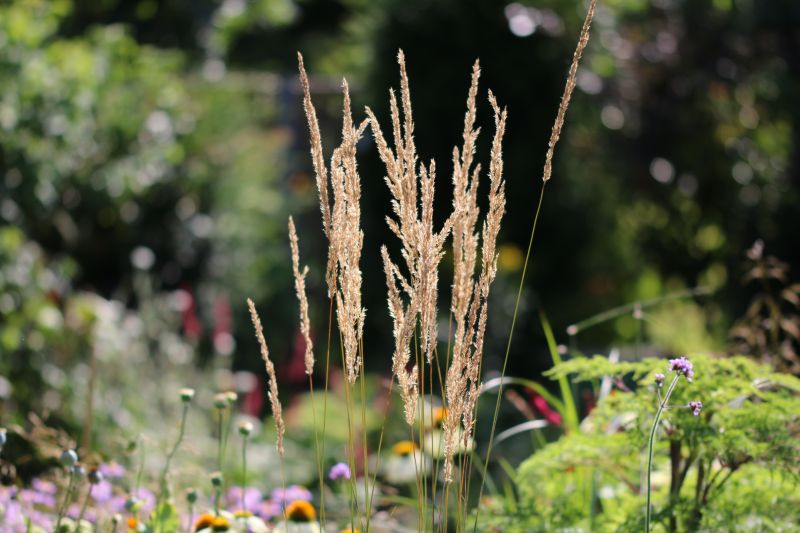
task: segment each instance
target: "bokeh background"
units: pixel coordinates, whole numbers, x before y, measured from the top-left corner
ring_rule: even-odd
[[[310,264],[309,292],[316,342],[323,346],[328,314],[323,277],[325,252],[297,76],[296,52],[304,53],[328,151],[338,139],[342,76],[352,86],[357,118],[367,104],[386,120],[388,88],[398,85],[396,50],[403,48],[408,61],[420,156],[438,161],[440,216],[448,206],[450,150],[459,142],[471,64],[480,57],[483,89],[490,87],[510,112],[505,145],[508,207],[501,238],[499,273],[492,297],[485,369],[488,376],[500,367],[539,188],[546,145],[586,6],[582,1],[414,0],[8,0],[0,8],[0,417],[20,421],[33,411],[56,423],[79,425],[87,383],[106,364],[106,393],[99,413],[121,426],[146,416],[114,391],[135,390],[145,397],[168,367],[215,371],[218,380],[254,379],[261,366],[244,301],[251,296],[263,313],[267,337],[287,395],[305,385],[286,227],[289,213],[298,221],[302,260]],[[608,0],[600,3],[546,196],[509,365],[509,374],[536,377],[551,364],[541,332],[539,310],[547,313],[561,343],[568,325],[612,307],[702,286],[708,295],[670,302],[652,311],[644,336],[649,353],[732,350],[729,333],[759,288],[746,283],[746,251],[760,238],[766,252],[785,261],[782,283],[800,280],[800,3],[793,0]],[[383,218],[389,205],[380,164],[369,136],[359,145],[364,195],[366,343],[368,370],[388,370],[392,341],[382,270],[376,267],[380,243],[391,242]],[[588,353],[631,347],[640,331],[629,312],[580,334],[580,350]],[[489,105],[482,99],[478,121],[491,131]],[[483,137],[478,153],[485,163],[488,139]],[[448,261],[445,257],[442,291],[447,292]]]

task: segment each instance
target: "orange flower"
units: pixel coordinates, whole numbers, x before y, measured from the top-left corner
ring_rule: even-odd
[[[287,520],[298,522],[310,522],[316,520],[316,512],[312,504],[303,500],[295,500],[287,506],[285,513]]]
[[[440,427],[447,415],[448,411],[446,407],[438,407],[433,410],[433,427]]]
[[[210,513],[204,513],[199,516],[196,520],[194,526],[194,531],[198,531],[212,526],[216,517]]]
[[[127,518],[127,523],[128,529],[133,530],[137,529],[138,525],[138,520],[134,517],[132,516]]]

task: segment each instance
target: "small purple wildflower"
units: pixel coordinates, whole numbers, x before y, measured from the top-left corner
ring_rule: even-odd
[[[698,400],[699,401],[690,401],[688,405],[689,408],[692,409],[692,412],[694,416],[699,416],[700,413],[703,406],[702,402]]]
[[[656,373],[655,376],[655,383],[656,383],[658,387],[662,387],[663,384],[665,380],[665,375],[662,373]]]
[[[123,477],[126,473],[126,468],[118,463],[103,463],[99,466],[99,470],[106,478],[119,478]]]
[[[274,489],[271,493],[271,499],[283,505],[290,503],[296,500],[311,501],[313,497],[312,493],[304,487],[297,485],[291,485],[285,489],[281,488]]]
[[[669,370],[675,372],[680,375],[684,375],[690,383],[692,380],[694,375],[693,366],[691,362],[683,356],[675,359],[669,359]]]
[[[351,471],[348,465],[342,462],[339,462],[332,467],[329,472],[329,479],[335,481],[341,479],[349,480],[351,477]]]

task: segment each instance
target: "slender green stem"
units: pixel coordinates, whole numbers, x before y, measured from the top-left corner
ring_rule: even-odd
[[[217,469],[219,472],[223,472],[224,439],[224,413],[226,409],[222,408],[217,409],[218,415],[218,446]]]
[[[245,504],[245,492],[247,488],[247,449],[248,437],[245,435],[243,435],[242,450],[242,468],[243,472],[242,477],[242,485],[240,497],[240,506],[243,511],[247,511]]]
[[[189,406],[189,402],[183,402],[181,419],[178,436],[172,448],[166,458],[165,464],[161,474],[159,493],[156,506],[156,510],[158,518],[158,526],[155,531],[160,531],[162,528],[163,513],[160,512],[160,508],[168,491],[168,478],[172,460],[176,454],[183,439],[185,434],[185,429]]]
[[[189,511],[188,516],[188,524],[187,531],[191,533],[193,523],[194,521],[194,504],[190,503],[188,511]]]
[[[646,527],[645,532],[650,533],[651,509],[651,479],[652,465],[654,453],[654,446],[659,422],[662,414],[679,379],[680,375],[676,374],[662,400],[660,401],[651,430],[648,442],[648,459],[646,489],[646,518],[645,523]]]
[[[512,341],[517,319],[523,291],[525,279],[532,252],[535,234],[543,202],[544,195],[547,181],[543,181],[539,198],[532,226],[527,250],[515,301],[514,311],[510,328],[505,355],[501,372],[501,377],[505,377]],[[489,439],[484,466],[484,470],[488,470],[488,464],[494,442],[494,436],[496,429],[496,425],[499,412],[503,389],[503,385],[501,381],[496,402]],[[473,533],[477,530],[478,520],[482,506],[478,505],[476,511],[473,529]],[[482,478],[481,484],[479,492],[478,503],[482,499],[485,483],[485,478]]]
[[[77,520],[76,525],[77,530],[80,530],[80,525],[82,521],[89,503],[91,495],[92,490],[94,486],[90,482],[86,496],[81,507],[79,515]]]
[[[66,492],[57,516],[56,526],[55,533],[60,533],[61,525],[68,503],[69,502],[74,485],[75,477],[73,472],[71,468],[69,470],[69,478]]]

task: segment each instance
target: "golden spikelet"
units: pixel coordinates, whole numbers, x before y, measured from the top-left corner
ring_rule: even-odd
[[[505,198],[502,155],[502,141],[505,131],[507,112],[499,108],[493,94],[489,91],[489,100],[495,115],[495,134],[492,142],[489,172],[489,206],[480,232],[481,252],[481,267],[479,277],[475,277],[478,242],[477,223],[479,216],[477,193],[480,165],[471,170],[475,143],[478,133],[474,126],[476,111],[475,103],[480,72],[476,61],[467,101],[462,148],[454,150],[453,244],[454,250],[454,274],[451,310],[455,324],[455,333],[451,363],[447,370],[445,385],[446,413],[443,422],[445,467],[444,477],[447,482],[452,481],[453,458],[461,438],[467,446],[471,438],[474,422],[474,412],[480,388],[480,372],[487,319],[490,287],[495,277],[497,256],[496,242],[505,208]]]
[[[313,344],[310,333],[310,321],[308,309],[309,307],[306,292],[305,281],[308,271],[308,266],[305,266],[302,271],[300,270],[299,259],[299,244],[295,226],[292,218],[290,215],[288,224],[291,252],[296,293],[299,304],[300,327],[305,343],[305,371],[310,377],[313,373],[314,363]]]
[[[591,24],[595,12],[596,0],[590,0],[588,9],[576,48],[574,52],[563,94],[554,124],[552,128],[547,150],[542,179],[545,183],[551,178],[552,170],[552,161],[554,154],[555,147],[559,139],[565,121],[565,117],[570,101],[573,92],[576,85],[577,72],[581,57],[588,43]]]
[[[282,416],[282,407],[279,399],[278,392],[276,375],[274,366],[270,358],[268,348],[263,333],[262,325],[253,301],[248,298],[247,302],[252,321],[260,348],[261,357],[264,362],[266,371],[269,381],[268,397],[270,402],[276,428],[276,447],[280,456],[284,457],[284,452],[283,439],[285,431],[285,425]]]
[[[347,82],[343,79],[343,120],[341,145],[335,148],[331,157],[329,177],[322,153],[320,133],[315,111],[311,102],[309,81],[303,65],[302,56],[298,54],[300,77],[304,93],[304,104],[311,137],[311,150],[319,193],[324,229],[329,242],[326,275],[329,296],[335,298],[338,327],[342,337],[348,383],[354,384],[361,367],[359,348],[362,338],[365,311],[361,304],[361,289],[362,277],[360,262],[363,244],[363,233],[360,226],[360,207],[361,185],[356,163],[356,146],[368,123],[364,120],[358,127],[354,127],[350,106],[350,97]],[[332,205],[328,195],[329,180],[333,195]]]
[[[433,226],[433,205],[435,189],[435,162],[431,162],[428,168],[421,164],[417,172],[417,156],[413,136],[414,126],[409,85],[403,52],[399,51],[398,56],[401,84],[401,113],[394,91],[390,91],[390,110],[395,149],[390,148],[371,109],[366,109],[380,157],[386,168],[385,181],[392,196],[391,204],[394,217],[387,217],[387,224],[400,241],[407,275],[402,274],[399,267],[391,261],[386,247],[381,248],[389,293],[388,304],[394,323],[395,350],[393,356],[393,371],[399,383],[407,422],[412,425],[416,411],[418,391],[416,364],[409,374],[410,343],[416,327],[419,322],[421,348],[429,365],[432,360],[437,334],[438,266],[443,255],[443,245],[450,231],[451,221],[447,221],[439,232],[435,232]],[[408,303],[404,305],[401,293],[405,293]]]

